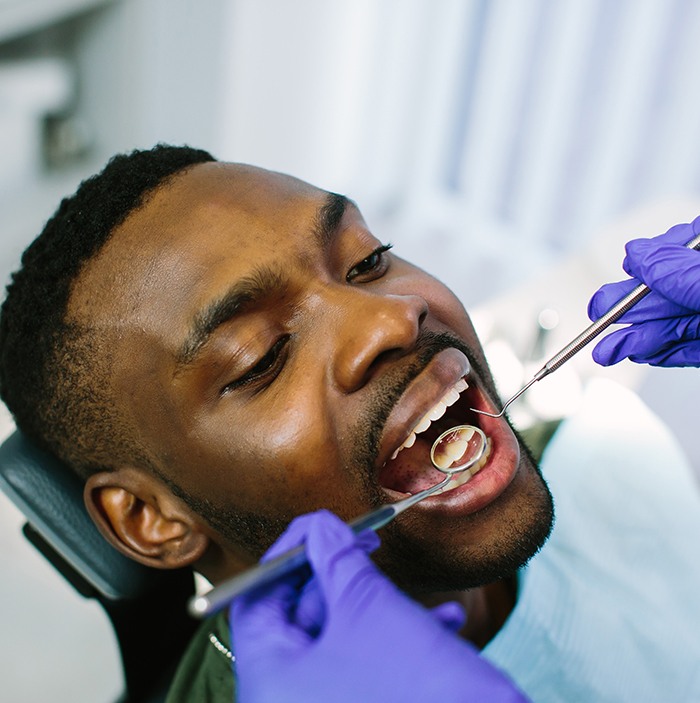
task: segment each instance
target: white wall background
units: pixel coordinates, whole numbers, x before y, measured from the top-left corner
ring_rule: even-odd
[[[700,213],[700,2],[683,0],[0,0],[0,197],[0,277],[4,279],[60,200],[115,152],[165,141],[203,146],[222,159],[241,160],[293,174],[357,199],[372,226],[401,253],[441,276],[472,307],[486,339],[495,342],[493,363],[506,381],[530,353],[539,309],[557,306],[564,323],[546,339],[549,346],[578,329],[589,294],[616,270],[626,237],[651,235]],[[114,648],[100,614],[85,606],[15,534],[22,517],[0,497],[0,540],[7,565],[0,589],[0,655],[5,663],[4,696],[13,701],[110,701],[119,687]],[[700,466],[693,428],[683,411],[700,390],[696,373],[639,374],[628,366],[610,373],[636,386],[675,427]],[[503,341],[512,359],[501,367],[495,356]],[[578,379],[557,384],[575,398]],[[575,371],[580,377],[594,372],[583,357]],[[76,671],[93,671],[76,690]],[[42,139],[49,134],[48,166]]]

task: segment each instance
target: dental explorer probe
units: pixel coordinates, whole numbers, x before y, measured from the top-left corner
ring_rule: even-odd
[[[226,581],[204,594],[191,598],[188,604],[189,613],[194,617],[203,618],[220,610],[229,604],[232,599],[255,588],[269,583],[305,565],[308,561],[304,545],[300,545],[268,561],[261,563]],[[367,529],[376,531],[387,524],[405,510],[445,487],[454,475],[468,470],[482,459],[489,444],[487,437],[479,428],[465,425],[453,428],[442,433],[433,444],[433,452],[441,441],[458,441],[460,430],[467,429],[478,441],[469,445],[467,461],[457,466],[441,466],[433,460],[433,466],[446,475],[444,479],[436,484],[396,502],[385,504],[376,509],[356,518],[348,523],[355,535]],[[463,452],[460,459],[463,460],[467,454]]]
[[[536,382],[544,378],[559,368],[608,327],[634,306],[652,290],[647,285],[642,283],[635,288],[546,362],[544,366],[521,389],[505,402],[500,412],[496,414],[472,408],[473,412],[495,418],[501,417],[505,412],[508,406],[529,389]],[[700,250],[700,233],[685,245],[689,249]]]

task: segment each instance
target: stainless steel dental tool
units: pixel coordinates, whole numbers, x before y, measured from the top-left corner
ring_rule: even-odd
[[[468,425],[462,425],[443,432],[434,442],[431,451],[431,460],[436,468],[446,475],[442,481],[395,503],[386,504],[347,523],[356,534],[367,529],[376,530],[384,526],[405,510],[446,487],[454,475],[468,470],[480,461],[485,455],[489,442],[481,429]],[[189,613],[195,617],[202,618],[220,610],[228,604],[233,598],[285,575],[306,564],[307,560],[304,546],[301,545],[269,561],[261,563],[230,579],[203,595],[193,597],[188,604]]]
[[[499,413],[491,413],[481,410],[470,408],[473,412],[495,418],[501,417],[505,412],[508,406],[524,393],[536,382],[544,378],[559,368],[608,327],[619,319],[622,315],[633,307],[652,290],[646,285],[640,284],[582,332],[546,362],[544,366],[516,393],[506,401]],[[685,245],[690,249],[700,250],[700,234]]]

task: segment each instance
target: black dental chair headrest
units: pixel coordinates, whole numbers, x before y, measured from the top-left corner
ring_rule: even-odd
[[[193,572],[189,569],[163,570],[149,568],[127,558],[110,545],[100,534],[83,504],[83,482],[70,468],[37,447],[19,432],[15,432],[0,447],[0,487],[24,514],[28,521],[23,530],[26,537],[83,596],[96,599],[105,610],[115,631],[121,654],[126,691],[119,703],[153,703],[163,701],[176,666],[197,624],[186,613],[186,602],[194,592]]]
[[[14,432],[0,447],[0,487],[25,515],[31,525],[91,586],[110,600],[134,599],[159,586],[159,581],[167,582],[168,572],[148,568],[127,558],[105,541],[86,511],[83,500],[83,484],[79,477],[65,465],[30,442],[18,432]]]

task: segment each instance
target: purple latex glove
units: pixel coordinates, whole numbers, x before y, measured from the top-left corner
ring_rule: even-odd
[[[636,239],[627,243],[623,268],[633,279],[605,285],[596,292],[589,303],[589,318],[596,320],[642,281],[653,290],[633,308],[620,318],[620,322],[629,323],[628,327],[614,331],[599,342],[593,352],[593,359],[603,365],[613,365],[626,357],[635,362],[661,366],[700,366],[700,251],[687,249],[684,245],[700,233],[700,217],[689,224],[677,225],[664,234],[652,239]]]
[[[315,701],[401,703],[432,701],[470,703],[526,703],[526,699],[502,673],[479,656],[475,649],[452,633],[464,620],[460,606],[450,602],[436,611],[429,611],[403,594],[375,566],[367,555],[380,541],[371,531],[357,536],[333,514],[323,511],[296,519],[266,555],[267,559],[304,542],[313,574],[307,570],[235,600],[230,610],[233,648],[236,654],[237,698],[241,703],[311,703]]]

